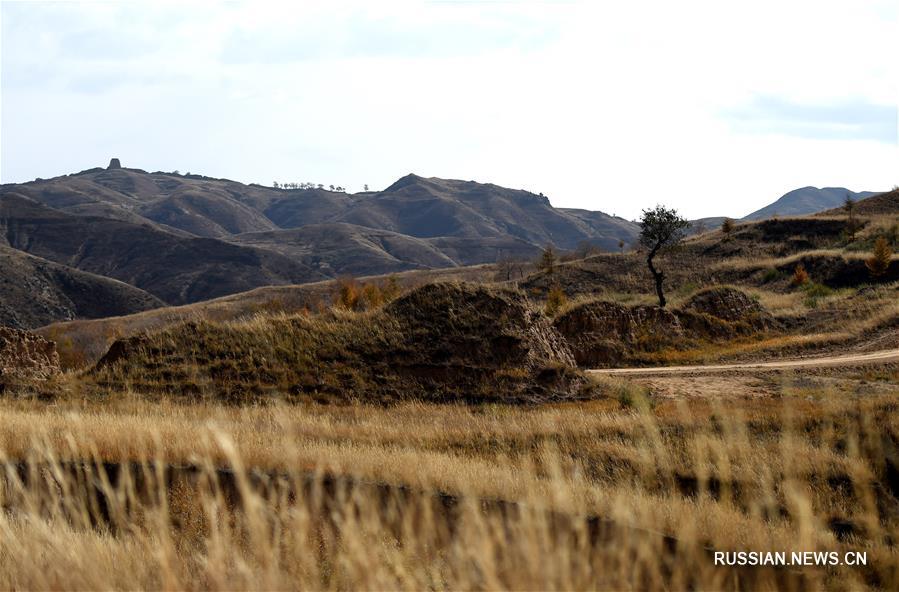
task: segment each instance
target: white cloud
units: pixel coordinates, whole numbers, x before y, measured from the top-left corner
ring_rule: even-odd
[[[542,4],[358,4],[226,4],[2,5],[2,177],[4,182],[51,176],[102,164],[115,155],[128,167],[189,170],[246,181],[301,180],[382,188],[406,172],[493,182],[545,192],[556,205],[600,209],[631,217],[657,202],[671,203],[690,216],[746,213],[801,185],[845,185],[857,190],[885,189],[899,182],[899,153],[894,142],[858,134],[815,135],[786,108],[773,115],[746,117],[746,108],[766,96],[776,104],[815,108],[852,105],[861,119],[896,106],[897,17],[894,2],[746,2],[668,2]]]

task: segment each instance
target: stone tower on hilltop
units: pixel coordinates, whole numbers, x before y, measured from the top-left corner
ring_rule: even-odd
[[[112,158],[107,168],[107,170],[121,169],[122,168],[120,162],[121,161],[117,158]]]

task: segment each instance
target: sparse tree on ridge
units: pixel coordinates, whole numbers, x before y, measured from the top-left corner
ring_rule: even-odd
[[[552,244],[547,244],[542,252],[537,264],[538,269],[548,274],[553,274],[558,258]]]
[[[733,220],[729,218],[725,218],[722,223],[721,228],[722,232],[726,235],[730,235],[735,228],[735,224]]]
[[[640,223],[641,228],[640,237],[640,243],[648,249],[647,258],[647,264],[653,276],[660,307],[664,308],[666,304],[663,288],[665,273],[654,266],[654,258],[660,253],[676,245],[685,237],[689,222],[678,214],[676,210],[659,205],[653,209],[644,210]]]
[[[843,208],[846,212],[848,217],[847,222],[846,232],[850,240],[854,240],[859,229],[859,225],[855,217],[855,209],[856,201],[851,194],[847,193],[844,202]]]

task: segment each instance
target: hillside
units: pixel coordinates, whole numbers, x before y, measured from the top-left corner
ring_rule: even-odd
[[[298,228],[314,224],[341,223],[404,234],[416,238],[452,237],[489,239],[521,239],[538,248],[550,242],[561,248],[573,248],[579,241],[590,240],[605,248],[616,248],[620,239],[630,242],[636,235],[636,224],[598,212],[554,208],[546,197],[489,184],[406,175],[384,190],[352,195],[320,189],[277,189],[194,175],[143,171],[127,168],[109,170],[97,168],[57,178],[4,186],[1,193],[17,193],[66,213],[111,218],[133,223],[147,222],[157,228],[210,238],[223,238],[246,233]]]
[[[354,194],[318,189],[271,188],[190,174],[147,172],[136,168],[92,168],[72,175],[0,186],[0,244],[75,269],[119,280],[149,293],[169,305],[191,303],[266,286],[308,282],[349,274],[360,276],[470,265],[513,259],[530,260],[549,242],[565,250],[586,242],[614,251],[621,240],[632,244],[638,230],[634,223],[598,212],[554,208],[546,197],[489,184],[407,175],[384,190]],[[34,317],[46,322],[72,319],[76,307],[49,308],[59,314]],[[53,286],[51,292],[61,292],[63,286]]]
[[[311,281],[322,278],[321,274],[274,252],[237,245],[213,239],[184,237],[163,231],[148,224],[139,225],[119,220],[89,216],[76,216],[52,209],[16,194],[8,193],[0,196],[0,232],[7,246],[71,267],[120,280],[149,292],[169,304],[183,304],[247,290],[258,286]]]
[[[854,213],[859,216],[870,216],[893,215],[899,214],[899,189],[893,189],[892,191],[879,194],[857,201],[855,207]],[[842,207],[839,207],[819,213],[823,216],[834,215],[846,216],[846,212]]]
[[[848,194],[857,201],[876,195],[876,192],[864,191],[856,192],[840,187],[817,188],[813,187],[804,187],[786,193],[774,202],[742,218],[743,221],[760,220],[777,216],[798,216],[812,214],[837,207],[843,204]]]
[[[95,319],[135,313],[164,306],[161,300],[139,289],[119,281],[88,273],[36,257],[0,244],[0,267],[3,271],[0,280],[0,326],[9,326],[22,329],[32,329],[55,321],[79,318]]]

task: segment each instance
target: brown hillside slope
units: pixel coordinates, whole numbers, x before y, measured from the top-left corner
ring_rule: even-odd
[[[854,207],[854,213],[860,216],[899,215],[899,189],[894,189],[891,191],[876,195],[857,201]],[[821,213],[820,216],[828,216],[846,215],[844,207],[839,207]]]
[[[91,319],[130,314],[165,306],[162,301],[143,290],[113,279],[85,272],[24,253],[0,244],[0,324],[23,329],[33,329],[61,319],[87,318]]]
[[[322,274],[274,252],[236,245],[213,239],[180,237],[146,225],[138,225],[111,219],[69,215],[12,193],[0,195],[0,234],[9,246],[49,260],[89,272],[114,278],[142,289],[171,304],[194,302],[266,285],[293,283],[322,279]]]

